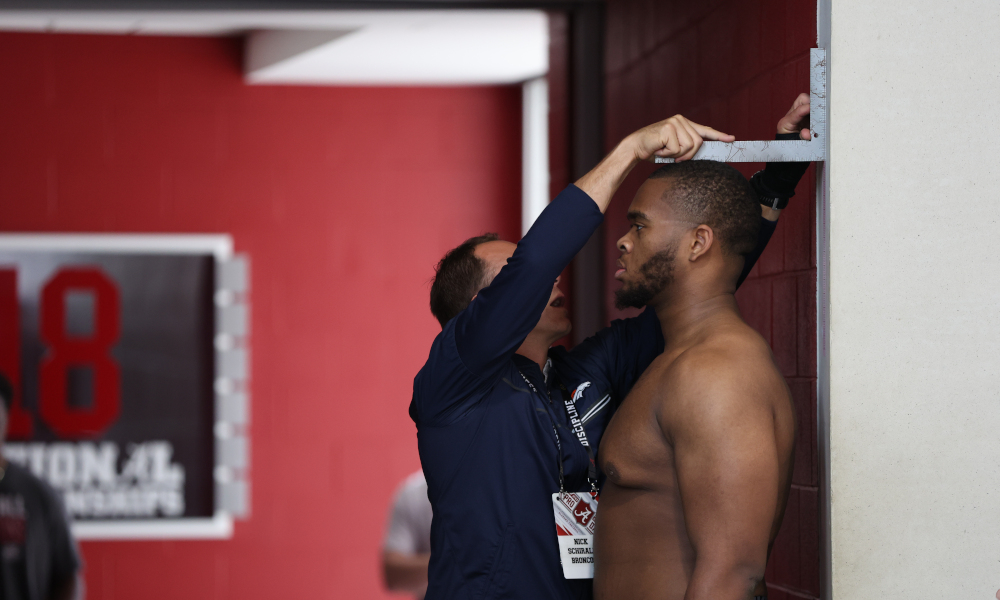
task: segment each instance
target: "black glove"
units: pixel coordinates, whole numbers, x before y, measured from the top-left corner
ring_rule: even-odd
[[[789,199],[795,195],[795,189],[811,162],[769,162],[763,170],[756,173],[751,177],[750,182],[751,187],[761,203],[774,209],[782,209],[786,207]],[[776,134],[775,140],[800,140],[799,133]]]

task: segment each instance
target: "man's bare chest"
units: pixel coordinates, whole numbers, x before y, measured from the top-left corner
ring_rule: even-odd
[[[661,428],[660,416],[665,399],[669,397],[669,390],[662,387],[662,377],[658,376],[657,369],[651,368],[638,381],[610,421],[601,444],[599,455],[599,463],[602,470],[612,482],[621,487],[643,489],[660,489],[676,487],[673,452]]]

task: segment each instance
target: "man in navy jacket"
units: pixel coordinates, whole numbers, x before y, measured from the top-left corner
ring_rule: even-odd
[[[662,334],[653,311],[615,323],[569,351],[548,347],[570,330],[557,282],[560,273],[596,229],[615,191],[637,162],[660,156],[691,159],[704,139],[731,141],[735,138],[677,116],[633,133],[588,174],[562,192],[545,210],[517,246],[491,238],[474,238],[442,259],[432,294],[432,308],[444,327],[432,345],[427,362],[415,378],[410,413],[418,428],[418,444],[433,511],[428,599],[549,598],[554,599],[591,598],[591,580],[564,579],[559,557],[551,497],[557,491],[588,491],[596,483],[595,452],[614,405],[622,400],[643,370],[663,348]],[[744,277],[768,241],[775,223],[764,219],[758,248],[747,258]],[[474,282],[463,296],[462,281]]]

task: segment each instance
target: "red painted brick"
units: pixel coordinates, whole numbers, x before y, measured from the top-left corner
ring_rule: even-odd
[[[799,0],[786,0],[786,23],[787,47],[790,53],[796,53],[816,47],[817,38],[816,31],[816,3]]]
[[[773,85],[771,72],[765,72],[751,82],[749,90],[749,123],[750,127],[747,133],[748,139],[773,139],[777,119],[772,119],[771,110],[771,92]]]
[[[710,118],[709,106],[705,104],[700,104],[683,112],[684,115],[695,122],[708,125],[712,125]]]
[[[816,377],[816,272],[813,270],[797,276],[797,311],[796,320],[798,325],[797,338],[798,372],[801,376]]]
[[[817,433],[818,429],[817,420],[818,396],[817,385],[817,380],[813,378],[811,389],[811,405],[813,408],[810,419],[811,425],[812,469],[812,477],[813,485],[820,486],[818,460],[819,462],[818,438]]]
[[[811,261],[812,251],[810,243],[813,223],[810,219],[810,209],[812,202],[809,194],[801,191],[803,186],[799,185],[799,190],[781,215],[780,222],[785,231],[784,260],[784,267],[790,271],[806,270],[811,268]]]
[[[819,541],[819,496],[817,491],[811,490],[801,490],[799,497],[799,533],[800,573],[799,588],[815,596],[819,595],[820,548]]]
[[[768,588],[768,600],[794,600],[787,593],[782,590],[774,588],[770,586]]]
[[[770,281],[759,279],[747,279],[736,294],[742,316],[747,323],[756,330],[770,343],[771,339],[771,288]]]
[[[697,19],[706,18],[717,9],[722,6],[725,5],[732,7],[733,3],[732,0],[708,0],[701,2],[694,2],[690,4],[695,5],[695,15]]]
[[[816,187],[817,181],[821,167],[814,164],[806,174],[810,181],[801,183],[800,186],[807,185],[811,195],[811,200],[810,205],[811,215],[810,222],[812,223],[811,232],[811,240],[810,245],[812,249],[812,259],[811,266],[815,269],[817,266],[817,260],[816,251],[817,241],[816,234],[818,205],[820,200]]]
[[[697,52],[699,39],[697,28],[688,28],[681,32],[677,39],[678,46],[681,51],[680,70],[681,77],[678,83],[680,90],[681,111],[687,111],[701,100],[697,95],[695,87],[697,85],[698,73]]]
[[[660,34],[658,24],[655,18],[656,15],[655,6],[658,0],[641,0],[639,10],[641,17],[641,25],[640,48],[643,55],[650,53],[660,42]]]
[[[774,578],[772,583],[790,587],[799,587],[800,560],[799,527],[799,502],[798,489],[793,488],[790,492],[781,528],[774,544],[770,560],[774,562]]]
[[[749,179],[759,168],[759,163],[732,163],[732,166],[736,168],[745,178]]]
[[[715,128],[721,131],[728,132],[731,128],[731,121],[729,116],[728,103],[725,99],[720,98],[713,101],[707,106],[708,116],[706,123]]]
[[[651,100],[650,104],[652,112],[665,118],[680,112],[680,71],[681,53],[677,42],[671,42],[661,46],[649,57],[649,71]]]
[[[761,11],[760,0],[740,0],[736,5],[739,26],[737,31],[736,46],[737,54],[736,59],[736,85],[743,85],[758,74],[761,70],[760,64],[760,54],[758,50],[760,46],[760,29]]]
[[[699,101],[703,102],[724,95],[735,86],[733,77],[737,50],[736,43],[738,28],[737,13],[727,7],[722,7],[700,22],[698,28],[699,42],[698,65],[698,84],[697,89]]]
[[[619,2],[609,2],[605,15],[605,74],[617,73],[625,65],[623,24],[624,12]]]
[[[621,2],[624,13],[623,23],[624,53],[624,58],[626,67],[630,66],[640,57],[642,52],[641,43],[641,34],[643,21],[645,17],[642,11],[642,3],[638,0],[625,0]]]
[[[678,32],[688,27],[687,5],[690,3],[667,0],[660,0],[653,3],[653,11],[651,17],[656,23],[657,39],[659,44],[672,40]]]
[[[605,101],[604,136],[605,150],[609,151],[622,137],[624,108],[623,102],[624,92],[623,76],[618,73],[605,77]]]
[[[650,123],[648,103],[649,96],[648,91],[649,84],[646,64],[641,62],[630,67],[624,72],[623,89],[624,98],[623,103],[624,107],[623,124],[624,128],[620,131],[620,135],[613,141],[608,141],[614,145],[621,137]]]
[[[788,382],[795,404],[797,423],[797,436],[795,450],[795,460],[792,483],[809,486],[816,485],[814,477],[815,445],[814,434],[815,408],[813,396],[815,382],[811,380],[796,379]]]
[[[785,229],[780,222],[775,230],[767,247],[759,259],[759,267],[761,276],[771,275],[784,272],[784,233]]]
[[[788,57],[786,53],[786,11],[785,0],[762,0],[761,23],[761,40],[760,47],[761,65],[765,69],[784,62]]]
[[[797,375],[797,336],[796,332],[797,304],[796,278],[784,276],[773,279],[772,284],[772,329],[771,346],[775,361],[784,376],[790,377]]]
[[[727,132],[734,135],[739,139],[748,139],[747,133],[749,130],[749,89],[746,87],[742,87],[729,97],[729,111],[731,123],[731,130]]]

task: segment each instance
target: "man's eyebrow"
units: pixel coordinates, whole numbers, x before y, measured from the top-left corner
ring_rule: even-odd
[[[644,213],[637,211],[629,211],[627,214],[627,219],[632,221],[640,219],[648,221],[652,220]]]

